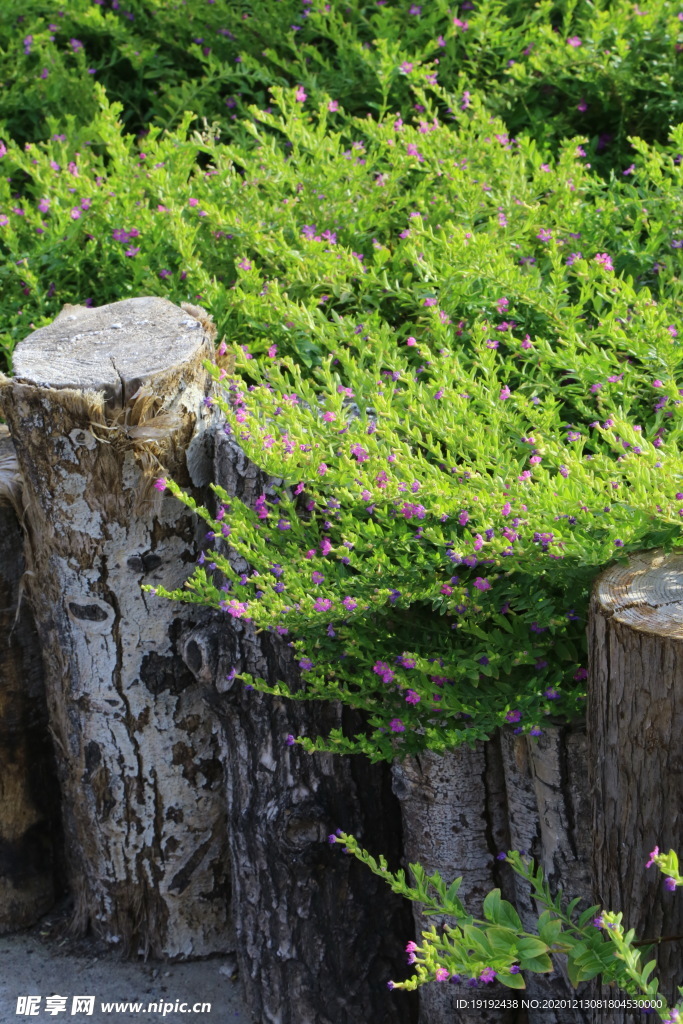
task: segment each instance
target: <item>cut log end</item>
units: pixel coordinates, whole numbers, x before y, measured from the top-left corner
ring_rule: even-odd
[[[596,599],[603,613],[610,614],[618,621],[640,632],[675,639],[683,639],[683,553],[675,552],[666,553],[658,550],[642,552],[631,557],[626,565],[618,564],[611,567],[599,578],[595,590]]]
[[[624,924],[643,939],[665,935],[678,935],[683,931],[683,908],[652,874],[643,870],[651,848],[680,850],[683,842],[683,756],[680,743],[683,723],[683,553],[652,550],[632,555],[626,564],[608,567],[595,582],[588,621],[589,687],[587,718],[592,805],[593,869],[596,896],[605,908],[624,911]],[[680,980],[680,954],[675,943],[662,943],[655,948],[661,992],[670,999]],[[604,1018],[612,1023],[626,1019],[621,1012]]]
[[[108,407],[122,408],[141,386],[160,372],[167,376],[172,366],[180,367],[197,356],[215,334],[210,318],[199,306],[181,309],[166,299],[152,296],[143,296],[92,308],[67,305],[52,323],[35,331],[17,345],[13,355],[14,374],[18,380],[42,387],[67,388],[103,394]]]

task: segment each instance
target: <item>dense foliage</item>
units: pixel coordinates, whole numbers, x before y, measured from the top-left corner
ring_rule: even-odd
[[[326,107],[308,117],[291,95],[276,94],[283,114],[258,115],[264,127],[252,127],[262,146],[241,165],[258,190],[240,186],[244,201],[230,226],[234,241],[240,232],[240,275],[232,294],[236,338],[237,375],[213,369],[225,392],[216,396],[231,432],[253,461],[284,483],[250,509],[221,495],[223,510],[209,525],[254,566],[251,576],[235,573],[218,551],[209,559],[231,583],[221,587],[202,564],[180,599],[201,601],[293,637],[307,684],[300,696],[339,699],[370,712],[371,736],[306,743],[309,748],[361,750],[373,757],[479,739],[506,721],[536,731],[546,715],[580,715],[585,675],[585,608],[597,568],[636,549],[679,542],[682,468],[679,452],[679,239],[671,228],[681,196],[677,133],[670,148],[639,147],[635,175],[605,183],[589,173],[578,140],[568,141],[554,161],[525,140],[512,147],[503,127],[480,108],[462,112],[451,126],[408,127],[393,115],[378,122],[350,119],[345,139],[323,135]],[[343,246],[344,205],[352,201],[361,253]],[[293,156],[287,161],[266,129],[275,127],[290,139]],[[220,149],[211,190],[231,180]],[[349,313],[330,308],[331,297],[348,298]]]
[[[65,301],[99,305],[141,293],[200,303],[214,315],[219,331],[216,403],[232,436],[274,480],[252,509],[217,491],[218,507],[205,515],[214,549],[177,599],[203,602],[287,636],[298,648],[304,698],[339,699],[368,712],[363,735],[300,738],[308,749],[362,750],[372,758],[393,758],[426,746],[438,750],[488,735],[500,724],[529,732],[583,714],[586,600],[598,569],[636,549],[679,544],[683,489],[680,455],[681,347],[683,11],[669,1],[606,0],[479,0],[458,5],[270,0],[228,6],[212,0],[73,0],[60,12],[45,0],[5,0],[0,33],[0,343],[8,369],[13,348],[30,330],[52,320]],[[621,971],[619,959],[649,984],[617,919],[606,934],[568,916],[559,929],[573,936],[578,968]],[[414,953],[419,982],[457,971],[459,946],[428,937]],[[254,567],[238,576],[225,559],[224,538]],[[543,927],[556,938],[563,907],[553,905]],[[491,895],[484,918],[498,928],[501,905]],[[530,937],[508,936],[507,968],[521,961],[510,953]],[[543,891],[542,878],[512,856],[510,862]],[[468,949],[486,940],[467,932]]]
[[[681,129],[668,129],[676,108],[681,19],[667,2],[640,13],[630,5],[544,4],[533,7],[485,2],[463,12],[389,4],[305,7],[299,28],[291,5],[253,6],[231,27],[219,5],[73,5],[58,15],[32,2],[4,24],[6,58],[17,66],[2,99],[0,243],[8,258],[2,269],[3,343],[7,355],[28,329],[50,321],[65,300],[101,304],[141,292],[200,302],[212,312],[226,344],[241,358],[223,407],[234,434],[253,459],[286,484],[251,511],[235,503],[220,526],[261,575],[233,580],[229,598],[201,571],[184,597],[204,600],[288,634],[299,644],[307,696],[341,698],[370,712],[368,736],[303,741],[387,758],[426,745],[436,749],[489,734],[501,722],[534,732],[550,715],[564,720],[581,713],[585,667],[584,617],[590,585],[599,566],[638,547],[675,544],[679,524],[678,390],[681,233],[679,229]],[[619,120],[611,146],[591,119],[601,96],[603,129]],[[57,86],[61,81],[88,87],[78,104]],[[563,95],[559,111],[543,86],[546,76]],[[650,121],[650,142],[623,134]],[[241,107],[225,91],[237,75]],[[193,95],[204,120],[185,110]]]

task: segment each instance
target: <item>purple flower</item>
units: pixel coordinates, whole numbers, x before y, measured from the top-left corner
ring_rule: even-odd
[[[677,884],[676,880],[672,877],[667,877],[664,882],[665,886],[669,891],[673,891],[677,888]]]
[[[594,258],[595,262],[601,265],[608,271],[613,271],[613,266],[610,255],[606,253],[598,253]]]
[[[653,850],[649,855],[649,859],[645,865],[646,869],[650,868],[655,862],[656,857],[659,856],[659,847],[655,846]]]
[[[350,611],[354,610],[357,606],[357,602],[351,596],[347,596],[343,598],[342,603],[345,608]]]
[[[519,722],[522,716],[521,711],[515,709],[507,712],[505,716],[505,720],[510,723],[514,723]]]
[[[378,660],[373,667],[373,671],[380,676],[385,684],[393,681],[395,674],[394,672],[387,663],[380,660]]]
[[[304,87],[300,85],[297,89],[295,96],[296,101],[302,103],[306,102],[307,96]]]
[[[314,603],[314,610],[319,611],[329,611],[332,607],[333,601],[327,598],[317,598]]]
[[[407,703],[413,704],[417,704],[421,699],[420,695],[413,690],[409,689],[406,693],[405,699]]]
[[[490,967],[486,967],[480,974],[479,979],[487,984],[493,981],[495,977],[497,972]]]
[[[313,583],[317,584],[321,584],[324,580],[324,575],[317,570],[312,573],[311,579]]]
[[[313,662],[308,658],[305,657],[299,660],[299,667],[304,671],[308,671],[314,667]]]
[[[293,735],[292,734],[288,734],[285,741],[288,746],[291,746],[295,744],[295,739]],[[330,835],[330,842],[334,841],[334,837]]]
[[[389,726],[392,732],[397,733],[405,731],[405,727],[401,720],[396,717],[389,722]]]
[[[567,39],[568,45],[574,48],[579,48],[582,44],[582,40],[576,36],[572,36]]]
[[[474,582],[474,585],[478,590],[483,591],[491,589],[491,584],[489,580],[481,577],[477,577]]]
[[[248,609],[248,602],[240,602],[235,599],[233,599],[228,602],[222,600],[219,604],[222,610],[226,610],[230,616],[237,618],[243,618]]]
[[[158,491],[164,491],[167,486],[167,481],[163,478],[159,478],[155,481],[154,486]]]

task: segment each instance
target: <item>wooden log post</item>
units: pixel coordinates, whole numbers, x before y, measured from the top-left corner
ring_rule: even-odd
[[[587,743],[583,722],[570,726],[547,725],[539,737],[521,736],[504,729],[485,744],[453,750],[441,756],[429,751],[393,766],[394,789],[400,800],[403,819],[405,862],[419,862],[429,874],[438,870],[446,882],[462,876],[460,896],[470,912],[479,917],[484,897],[493,887],[501,887],[503,896],[517,906],[524,926],[535,932],[539,911],[526,884],[495,858],[501,850],[522,850],[542,865],[553,892],[561,888],[568,897],[581,896],[590,906],[590,805],[586,783]],[[571,1000],[577,995],[567,977],[563,962],[559,958],[551,975],[526,975],[527,990],[520,994],[493,983],[475,994],[487,997],[511,1000],[516,996],[539,1001],[538,1008],[530,1007],[523,1018],[531,1024],[569,1024],[584,1019],[573,1010],[543,1005],[546,1000]],[[497,1024],[518,1019],[514,1010],[459,1010],[456,1000],[473,992],[456,985],[434,983],[420,989],[420,1024],[449,1024],[486,1019]],[[433,915],[426,916],[414,905],[416,934],[442,923]]]
[[[400,800],[403,824],[405,863],[419,863],[429,875],[437,871],[448,884],[459,876],[463,879],[459,895],[469,912],[481,917],[483,900],[490,890],[501,885],[507,872],[496,858],[499,852],[510,848],[506,815],[505,784],[499,744],[495,739],[471,749],[466,745],[439,755],[429,750],[396,763],[392,768],[394,791]],[[428,984],[420,988],[420,1024],[453,1024],[457,1022],[487,1021],[505,1024],[514,1020],[514,1010],[459,1010],[456,1002],[464,996],[479,995],[483,997],[512,999],[517,994],[495,982],[474,993],[470,988],[448,982]],[[416,934],[419,945],[421,932],[453,922],[433,915],[424,915],[417,904],[413,904]]]
[[[31,926],[52,906],[55,898],[59,797],[52,750],[47,727],[47,712],[40,647],[34,621],[27,601],[23,599],[25,565],[23,552],[22,517],[22,484],[15,453],[7,428],[3,424],[0,428],[0,935]]]
[[[371,765],[365,758],[304,753],[298,745],[288,745],[287,736],[324,734],[348,721],[349,710],[324,702],[305,702],[265,696],[232,681],[235,672],[248,672],[271,683],[282,680],[295,692],[303,685],[287,641],[220,613],[216,621],[188,633],[183,649],[186,662],[198,679],[216,684],[216,705],[226,732],[229,839],[238,963],[247,1004],[258,1024],[408,1024],[415,1020],[415,994],[388,991],[387,980],[408,976],[401,949],[412,935],[411,907],[369,870],[326,838],[338,828],[353,834],[376,855],[384,853],[395,867],[400,857],[400,817],[386,765]],[[216,435],[215,479],[229,494],[252,505],[261,493],[272,493],[273,484],[227,435]],[[227,554],[237,571],[246,572],[250,567],[228,548]],[[355,721],[350,728],[358,733],[363,724]]]
[[[511,848],[527,854],[543,867],[546,878],[555,894],[561,888],[567,901],[576,896],[583,898],[582,910],[592,904],[590,869],[591,842],[590,827],[591,806],[587,783],[587,742],[585,722],[578,722],[571,725],[546,725],[538,738],[503,730],[500,735],[506,785],[507,811]],[[551,975],[527,974],[525,995],[540,1004],[528,1010],[528,1024],[571,1024],[588,1018],[570,1007],[578,995],[568,978],[565,957],[554,958],[555,969]],[[529,885],[515,875],[514,884],[515,903],[525,929],[535,932],[540,908],[531,897]],[[555,1005],[547,1006],[548,999]]]
[[[644,869],[652,848],[683,850],[683,554],[648,551],[630,557],[627,564],[613,565],[598,577],[592,593],[589,618],[589,669],[588,732],[591,770],[594,886],[598,899],[606,910],[623,911],[625,927],[633,928],[640,940],[677,935],[677,941],[663,941],[655,947],[661,991],[670,1001],[677,997],[676,986],[681,984],[683,905],[680,893],[667,891],[656,868]],[[599,1018],[606,1021],[626,1019],[622,1010]]]
[[[132,953],[172,958],[200,956],[230,949],[228,863],[220,734],[202,699],[202,690],[179,656],[182,632],[197,623],[199,611],[172,603],[151,602],[139,584],[157,582],[173,589],[181,584],[196,553],[196,519],[154,484],[166,474],[189,488],[203,484],[210,462],[202,455],[212,414],[203,402],[211,383],[201,362],[213,354],[213,327],[198,307],[179,308],[164,299],[143,296],[96,308],[66,307],[53,323],[29,335],[14,351],[14,379],[0,379],[0,401],[13,438],[24,483],[27,583],[45,661],[48,704],[62,791],[69,877],[75,901],[74,927],[83,933],[90,925],[96,934]]]

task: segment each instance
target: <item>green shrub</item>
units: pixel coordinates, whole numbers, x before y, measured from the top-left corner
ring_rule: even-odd
[[[264,107],[272,84],[329,93],[351,114],[381,116],[390,109],[406,112],[415,102],[410,85],[435,78],[461,102],[465,93],[483,96],[491,113],[505,119],[511,135],[527,133],[542,145],[558,146],[562,139],[579,133],[590,140],[591,157],[605,174],[624,171],[630,162],[629,134],[664,143],[669,125],[683,119],[681,52],[683,33],[678,7],[667,0],[651,0],[644,12],[628,0],[570,0],[523,5],[513,0],[484,0],[454,8],[442,0],[422,5],[389,2],[309,3],[261,0],[229,8],[201,0],[167,4],[156,0],[74,0],[58,12],[47,0],[6,0],[0,32],[0,131],[22,145],[50,135],[49,118],[73,114],[85,126],[98,109],[93,79],[102,83],[111,101],[122,102],[125,127],[136,134],[153,126],[176,127],[189,108],[230,131],[251,102]]]
[[[566,956],[567,975],[575,987],[596,977],[613,987],[602,1003],[602,1009],[643,1009],[645,1013],[656,1011],[663,1024],[677,1024],[683,1009],[683,986],[678,990],[681,997],[676,1007],[670,1007],[659,989],[659,981],[652,976],[657,960],[642,963],[652,951],[654,942],[636,941],[635,932],[622,927],[623,914],[602,910],[598,905],[579,910],[580,899],[572,899],[566,906],[561,893],[553,896],[542,869],[516,851],[500,855],[527,884],[538,906],[544,908],[537,919],[535,932],[526,931],[514,906],[501,898],[500,889],[494,889],[484,898],[482,920],[472,917],[458,896],[462,878],[447,885],[437,872],[429,877],[419,864],[408,865],[415,885],[407,885],[405,872],[390,873],[384,856],[378,861],[360,846],[354,837],[340,831],[329,836],[329,842],[343,844],[345,852],[353,855],[390,886],[391,890],[420,905],[423,913],[450,917],[453,923],[423,932],[419,944],[411,940],[407,945],[408,963],[415,965],[415,974],[404,982],[389,981],[389,988],[412,990],[430,982],[463,984],[468,989],[482,987],[495,980],[514,990],[526,989],[525,973],[547,974],[553,970],[553,956]],[[656,846],[645,867],[654,865],[666,876],[665,885],[670,892],[683,885],[676,853],[661,854]],[[583,999],[579,996],[575,1009],[584,1009]],[[585,1008],[592,1004],[589,996]]]
[[[509,148],[503,128],[479,108],[461,113],[457,124],[422,133],[388,118],[379,123],[349,118],[346,132],[324,133],[326,104],[309,120],[289,94],[276,93],[284,115],[256,115],[265,127],[250,126],[261,148],[218,147],[210,188],[222,192],[235,163],[243,168],[240,209],[221,217],[230,228],[238,276],[220,327],[238,354],[238,375],[223,380],[228,398],[217,398],[235,438],[257,465],[285,482],[278,496],[252,510],[216,491],[227,507],[219,521],[204,512],[215,535],[226,534],[255,571],[241,579],[219,554],[210,558],[230,581],[228,597],[202,565],[178,599],[205,602],[292,636],[307,683],[302,697],[343,700],[369,712],[369,735],[302,739],[308,749],[360,750],[375,758],[478,740],[506,721],[534,733],[546,719],[581,715],[585,673],[584,617],[588,590],[599,568],[638,549],[679,544],[681,487],[678,313],[680,247],[670,227],[680,197],[679,130],[668,150],[633,141],[639,152],[636,175],[607,184],[588,172],[576,139],[552,161],[528,141]],[[355,233],[345,246],[344,209],[353,204]],[[290,160],[269,133],[276,129],[292,143]]]

